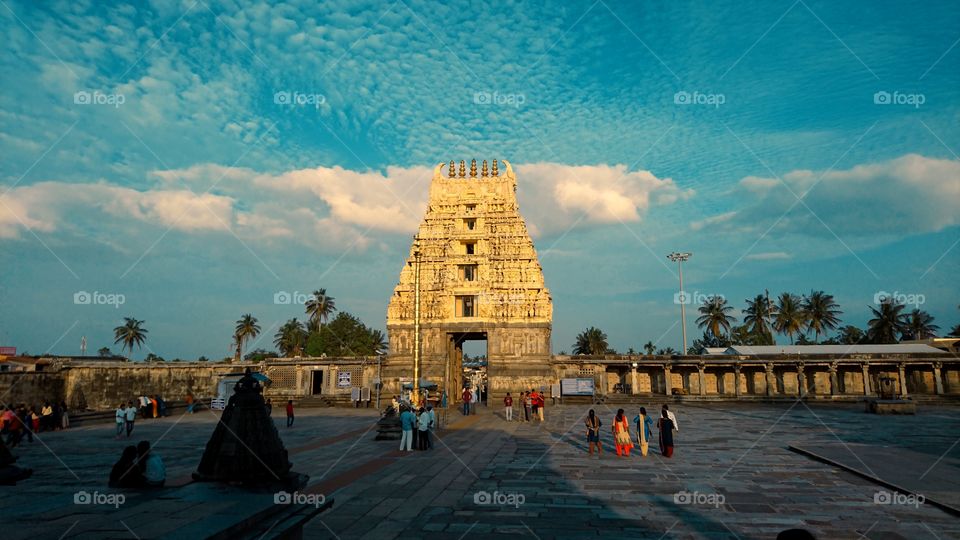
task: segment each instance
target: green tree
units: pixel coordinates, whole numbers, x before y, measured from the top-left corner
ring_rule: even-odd
[[[896,343],[898,335],[903,333],[905,326],[905,316],[902,312],[906,307],[902,304],[886,301],[879,305],[879,310],[871,307],[874,317],[868,322],[867,339],[869,343],[881,344]]]
[[[772,322],[772,326],[778,333],[790,336],[791,344],[795,343],[795,336],[801,333],[804,329],[806,317],[802,306],[802,302],[799,296],[784,291],[778,298],[775,308],[775,316]]]
[[[327,295],[325,288],[320,288],[314,292],[312,296],[305,304],[305,311],[309,318],[308,320],[311,331],[319,331],[320,327],[325,324],[329,317],[336,309],[334,298]]]
[[[648,355],[653,355],[655,351],[656,348],[652,341],[648,341],[647,343],[643,345],[644,352]]]
[[[736,321],[736,317],[728,314],[734,309],[723,296],[709,296],[698,309],[701,315],[697,318],[696,322],[699,328],[704,329],[713,336],[718,338],[729,333],[731,329],[731,324]]]
[[[201,356],[198,358],[198,362],[207,362],[210,360],[205,356]]]
[[[577,336],[573,349],[574,354],[602,355],[606,353],[608,349],[607,335],[599,329],[591,326]]]
[[[261,329],[256,318],[249,314],[245,314],[236,323],[234,335],[234,341],[236,348],[235,361],[239,361],[242,357],[242,350],[245,343],[259,335]]]
[[[150,354],[149,352],[145,358],[146,363],[147,362],[165,362],[164,358],[155,354],[151,352]]]
[[[826,333],[827,331],[836,329],[840,323],[839,317],[842,313],[832,295],[825,294],[823,291],[811,291],[810,295],[805,297],[802,304],[806,320],[805,325],[806,329],[814,331],[815,335],[815,342],[819,342],[819,336]]]
[[[98,355],[101,357],[109,357],[113,356],[113,355],[112,351],[108,348],[107,347],[103,347],[98,350]]]
[[[256,349],[256,350],[248,352],[244,357],[245,361],[257,362],[261,362],[269,358],[277,358],[277,353],[275,352],[267,351],[261,348]]]
[[[846,325],[840,329],[838,334],[826,343],[833,344],[850,345],[864,342],[865,334],[862,330],[855,326],[851,325]]]
[[[666,347],[668,348],[662,348],[656,351],[657,356],[658,355],[665,355],[669,356],[676,355],[677,351],[671,347]]]
[[[746,299],[747,307],[742,310],[744,317],[744,325],[747,326],[751,334],[757,338],[763,344],[774,344],[771,325],[774,314],[772,306],[768,296],[764,294],[759,294],[752,300]]]
[[[292,357],[301,356],[307,340],[308,334],[303,324],[298,319],[292,318],[280,327],[274,337],[274,344],[284,357]]]
[[[386,336],[380,329],[369,329],[370,339],[373,349],[374,354],[379,355],[386,354],[389,347],[388,341]]]
[[[145,341],[148,331],[142,327],[144,321],[134,319],[126,316],[124,325],[115,327],[114,331],[115,337],[115,344],[122,344],[121,355],[124,349],[128,350],[131,355],[134,344],[140,349]]]
[[[360,319],[346,312],[341,311],[327,324],[322,325],[318,331],[312,331],[307,339],[306,352],[309,356],[351,356],[376,355],[376,348],[371,330],[364,325]]]
[[[903,339],[910,339],[921,340],[935,337],[936,333],[939,329],[938,325],[933,324],[934,320],[933,316],[926,312],[918,309],[913,309],[905,318],[905,323]]]

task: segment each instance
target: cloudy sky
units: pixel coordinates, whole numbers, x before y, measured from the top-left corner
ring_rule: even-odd
[[[383,329],[387,302],[423,211],[432,166],[451,159],[509,159],[518,173],[518,195],[555,300],[553,351],[570,350],[576,332],[590,325],[601,327],[620,351],[652,341],[679,349],[678,274],[665,255],[677,249],[695,253],[683,271],[689,294],[723,294],[740,310],[746,298],[764,292],[824,290],[837,296],[847,323],[864,326],[877,291],[918,295],[943,329],[960,322],[960,44],[960,4],[930,1],[921,11],[896,2],[769,1],[744,10],[740,2],[492,2],[480,12],[473,2],[282,2],[153,1],[108,7],[93,1],[45,2],[2,0],[0,8],[4,52],[0,61],[0,343],[32,353],[78,354],[82,335],[91,351],[112,344],[112,329],[126,315],[147,321],[149,350],[167,358],[224,357],[235,320],[247,311],[259,317],[265,335],[303,309],[273,302],[276,293],[306,293],[324,286],[342,308]],[[73,301],[82,292],[99,293],[89,305]]]

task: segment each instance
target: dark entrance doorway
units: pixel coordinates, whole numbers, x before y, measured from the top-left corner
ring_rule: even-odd
[[[322,394],[323,374],[323,370],[313,370],[312,373],[312,386],[311,393],[314,395]]]
[[[477,380],[477,376],[465,377],[464,357],[465,343],[471,342],[466,348],[469,359],[468,364],[472,367],[475,363],[473,359],[482,357],[484,364],[487,356],[487,332],[451,332],[447,333],[448,341],[448,356],[444,379],[448,395],[451,403],[460,403],[462,390],[470,380]]]

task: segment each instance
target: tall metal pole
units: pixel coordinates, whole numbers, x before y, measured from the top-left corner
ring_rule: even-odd
[[[420,272],[421,256],[419,238],[415,236],[414,246],[415,268],[415,290],[414,323],[415,336],[414,351],[414,362],[413,395],[411,401],[415,406],[419,406],[419,390],[420,368],[421,345],[420,340]]]
[[[674,252],[666,256],[668,259],[677,263],[679,272],[680,290],[678,298],[680,300],[681,310],[682,334],[682,348],[680,355],[685,355],[687,350],[685,311],[685,304],[689,301],[688,296],[684,290],[683,285],[682,266],[682,262],[689,260],[693,253],[687,252]]]

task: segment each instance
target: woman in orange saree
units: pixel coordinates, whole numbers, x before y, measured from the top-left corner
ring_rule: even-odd
[[[617,456],[625,457],[629,457],[630,450],[633,446],[632,439],[629,432],[629,424],[625,417],[624,409],[618,409],[613,426],[613,432],[616,452]]]

